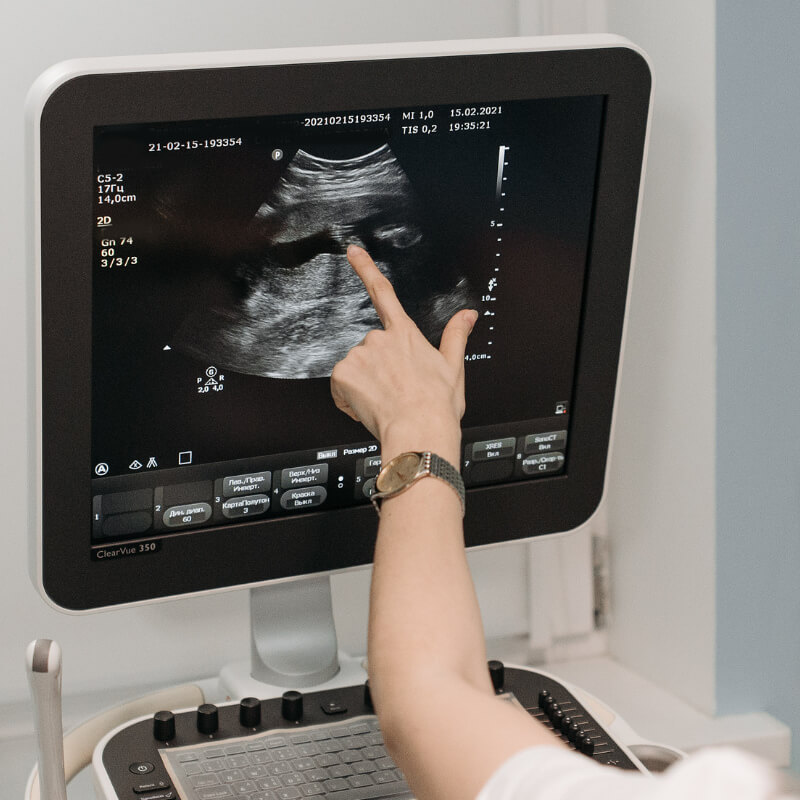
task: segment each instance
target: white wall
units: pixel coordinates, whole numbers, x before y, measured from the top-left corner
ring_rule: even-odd
[[[373,41],[488,37],[514,34],[517,14],[513,0],[405,0],[401,2],[353,0],[228,0],[221,4],[200,0],[72,1],[28,2],[4,4],[0,41],[3,63],[0,92],[3,120],[0,130],[0,232],[3,260],[0,278],[0,360],[3,367],[3,390],[0,400],[0,479],[5,495],[0,568],[0,704],[23,699],[27,692],[22,666],[23,645],[38,635],[59,639],[65,651],[65,691],[69,693],[95,688],[173,681],[216,672],[224,661],[248,655],[247,596],[236,593],[84,617],[67,617],[48,609],[31,586],[27,574],[25,397],[26,354],[23,140],[22,108],[28,85],[50,64],[71,57],[159,52],[234,49]],[[481,590],[489,627],[501,633],[525,627],[524,561],[502,550],[476,558],[481,586],[512,584],[510,598],[499,602],[486,589]],[[356,647],[362,639],[366,605],[366,582],[364,574],[337,579],[336,588],[343,644]]]
[[[655,74],[655,101],[637,259],[621,385],[609,496],[609,526],[612,550],[612,653],[632,668],[706,712],[713,712],[715,703],[715,259],[716,255],[715,8],[713,0],[608,0],[608,28],[639,43],[651,56]]]
[[[607,515],[611,554],[611,607],[610,651],[618,660],[704,711],[713,712],[715,701],[715,337],[715,3],[708,0],[519,0],[520,33],[574,33],[607,31],[625,36],[648,52],[655,76],[655,100],[639,237],[619,395],[607,499]]]

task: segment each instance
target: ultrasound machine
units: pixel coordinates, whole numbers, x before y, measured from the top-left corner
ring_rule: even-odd
[[[412,796],[383,745],[362,663],[337,653],[329,575],[370,564],[377,524],[370,497],[381,464],[379,442],[332,405],[330,369],[380,321],[344,256],[348,242],[363,244],[393,283],[406,309],[434,344],[452,313],[467,306],[480,311],[465,357],[467,403],[461,469],[467,489],[465,538],[471,548],[571,531],[591,518],[603,495],[649,119],[651,78],[646,58],[633,44],[614,36],[579,36],[78,60],[55,65],[37,80],[28,99],[31,253],[35,284],[35,382],[33,579],[48,603],[68,613],[83,613],[247,587],[251,591],[252,659],[226,667],[213,687],[192,685],[158,693],[92,719],[61,742],[60,650],[46,639],[31,644],[28,656],[41,742],[42,796],[61,798],[61,782],[92,759],[98,796],[107,800],[288,800],[314,796],[353,800]],[[488,666],[498,695],[519,703],[587,757],[622,768],[645,770],[634,733],[598,700],[546,673],[493,661]],[[33,772],[27,794],[37,797],[39,777]]]

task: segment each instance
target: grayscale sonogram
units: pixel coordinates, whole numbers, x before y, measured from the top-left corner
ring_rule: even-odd
[[[179,350],[201,361],[241,373],[274,378],[291,379],[328,377],[338,361],[380,323],[363,285],[346,260],[346,248],[351,242],[365,247],[394,286],[400,301],[428,339],[438,345],[443,328],[453,313],[471,303],[471,290],[464,275],[449,276],[444,285],[436,270],[431,239],[424,231],[421,213],[410,180],[387,144],[357,157],[335,160],[298,150],[248,226],[248,242],[231,273],[236,287],[230,298],[196,310],[181,325],[174,343]]]

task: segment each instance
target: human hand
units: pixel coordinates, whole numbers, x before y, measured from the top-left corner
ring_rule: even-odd
[[[432,346],[405,312],[388,279],[381,273],[365,250],[352,244],[347,251],[348,260],[364,284],[383,325],[383,330],[373,330],[335,366],[331,376],[331,391],[336,406],[355,420],[361,422],[381,442],[383,463],[405,450],[432,450],[455,465],[460,462],[460,421],[465,409],[464,388],[464,356],[467,339],[479,315],[473,310],[460,310],[449,321],[443,332],[438,350]]]

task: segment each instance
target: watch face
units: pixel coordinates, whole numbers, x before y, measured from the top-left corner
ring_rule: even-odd
[[[382,493],[392,493],[406,486],[417,474],[422,459],[421,455],[414,453],[405,453],[393,459],[379,475],[376,481],[376,489]]]

